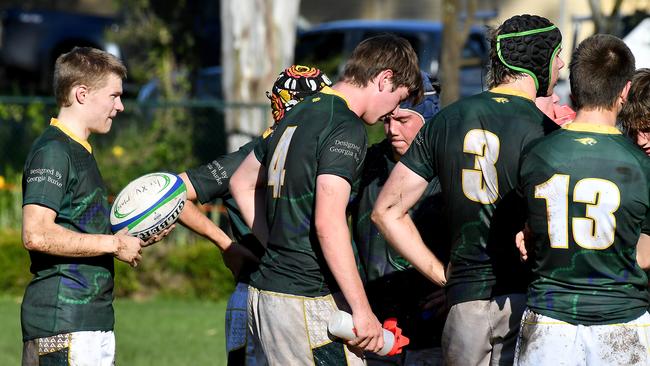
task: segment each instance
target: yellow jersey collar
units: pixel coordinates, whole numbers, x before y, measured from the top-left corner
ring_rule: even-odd
[[[573,131],[584,132],[590,132],[604,134],[618,134],[618,135],[622,134],[620,130],[613,126],[604,125],[588,123],[573,122],[569,123],[563,125],[562,128]]]
[[[344,100],[348,108],[350,108],[349,103],[345,96],[341,93],[335,90],[328,86],[326,86],[321,89],[321,91],[322,93],[327,94],[338,96]]]
[[[533,99],[527,94],[521,91],[509,88],[503,87],[498,87],[488,90],[493,93],[512,95],[517,96],[533,101]]]
[[[92,148],[88,141],[84,140],[77,136],[71,131],[69,129],[59,122],[57,118],[51,118],[50,123],[50,125],[55,127],[59,129],[72,139],[83,146],[89,153],[92,153]]]

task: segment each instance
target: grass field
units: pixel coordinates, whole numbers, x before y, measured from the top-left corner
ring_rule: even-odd
[[[116,366],[139,366],[204,365],[226,365],[224,327],[225,302],[210,302],[167,300],[159,299],[142,302],[127,300],[117,300],[115,304],[117,349],[116,354]],[[20,365],[22,348],[20,324],[20,299],[0,297],[0,352],[0,365]]]

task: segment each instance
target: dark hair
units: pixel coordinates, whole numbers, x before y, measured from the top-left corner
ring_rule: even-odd
[[[111,54],[102,50],[89,47],[75,47],[73,50],[58,57],[55,64],[53,83],[56,100],[59,107],[67,107],[72,104],[69,98],[70,91],[75,86],[84,84],[90,88],[101,88],[105,82],[108,75],[113,74],[125,80],[127,72],[126,68],[120,60]]]
[[[530,75],[535,82],[537,89],[537,96],[544,96],[548,95],[552,74],[552,65],[560,48],[562,38],[561,33],[548,19],[535,15],[524,14],[514,16],[505,21],[502,25],[495,29],[490,29],[488,33],[490,44],[490,57],[487,78],[488,86],[492,88],[517,78]]]
[[[417,55],[411,45],[406,39],[390,34],[383,34],[363,40],[354,50],[351,57],[346,63],[343,75],[344,80],[360,87],[364,87],[384,70],[391,70],[393,74],[392,81],[394,87],[405,86],[409,92],[409,99],[417,104],[422,98],[422,82],[420,74]]]
[[[582,41],[574,51],[569,68],[570,72],[570,82],[572,95],[576,109],[589,108],[599,108],[610,109],[615,106],[617,99],[627,83],[632,77],[635,70],[635,63],[634,56],[622,40],[614,36],[605,34],[596,34]]]
[[[631,86],[627,97],[627,101],[624,105],[619,117],[623,127],[631,138],[636,139],[639,132],[650,132],[650,69],[646,68],[642,68],[637,70],[632,78]]]
[[[487,84],[490,89],[511,80],[525,76],[525,74],[508,67],[501,62],[498,56],[496,44],[496,38],[501,32],[503,25],[497,28],[489,28],[487,33],[490,45],[488,69],[486,76],[486,80]]]

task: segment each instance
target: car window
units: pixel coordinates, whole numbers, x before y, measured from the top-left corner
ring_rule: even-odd
[[[324,32],[326,33],[306,34],[298,37],[295,53],[295,63],[305,65],[314,66],[319,68],[324,72],[331,77],[338,75],[339,66],[347,57],[344,53],[344,47],[345,35],[341,32]]]

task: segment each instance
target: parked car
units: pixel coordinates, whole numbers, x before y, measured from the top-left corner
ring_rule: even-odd
[[[116,44],[106,40],[105,35],[106,30],[117,31],[118,27],[115,19],[106,17],[52,10],[24,10],[17,8],[12,8],[4,11],[1,16],[0,23],[0,67],[4,72],[1,82],[7,85],[18,83],[20,88],[42,93],[51,93],[51,83],[54,62],[59,55],[68,51],[77,46],[89,46],[105,50],[120,58],[120,49]]]
[[[345,61],[351,54],[354,48],[364,39],[383,33],[392,33],[407,39],[412,45],[418,55],[421,69],[437,76],[440,68],[440,61],[443,27],[441,22],[413,20],[345,20],[323,23],[298,33],[295,54],[296,63],[317,66],[334,78],[341,73]],[[489,47],[485,38],[485,27],[472,26],[467,41],[462,51],[462,63],[460,75],[460,92],[461,96],[476,94],[484,89],[484,76],[483,67],[488,57]]]
[[[184,73],[173,74],[174,79],[181,77],[186,80],[188,77],[191,82],[191,89],[190,93],[192,98],[202,100],[216,99],[221,100],[222,96],[221,82],[222,78],[222,66],[213,66],[200,69],[193,75],[188,75]],[[160,80],[154,78],[145,83],[139,90],[136,99],[140,103],[152,102],[158,100],[160,95]]]

